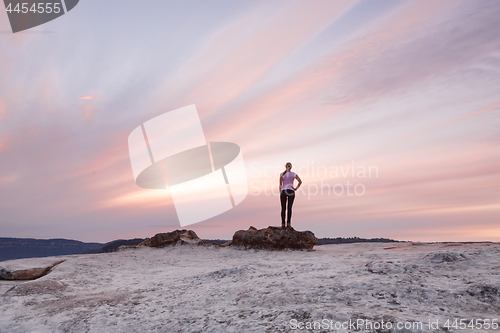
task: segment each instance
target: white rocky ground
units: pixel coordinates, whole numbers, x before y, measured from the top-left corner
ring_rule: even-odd
[[[371,320],[373,325],[390,322],[395,327],[398,322],[423,322],[422,331],[447,331],[443,326],[447,319],[469,319],[500,319],[500,244],[467,244],[359,243],[355,244],[316,246],[313,251],[258,251],[185,245],[158,249],[149,248],[131,249],[115,253],[0,262],[0,266],[27,266],[67,259],[42,278],[27,282],[0,281],[0,332],[240,332],[295,332],[298,325],[316,322],[323,324],[323,329],[301,331],[318,332],[376,331],[362,326],[346,327],[348,321]],[[463,329],[449,327],[451,332],[500,332],[500,329],[469,328]],[[439,321],[439,329],[428,329],[428,320]],[[418,332],[417,327],[405,331]],[[337,329],[345,321],[344,328]]]

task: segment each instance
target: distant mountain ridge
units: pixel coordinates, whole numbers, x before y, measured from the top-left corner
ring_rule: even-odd
[[[75,240],[61,239],[52,239],[14,238],[4,238],[0,237],[0,261],[37,257],[44,257],[62,255],[102,253],[113,252],[117,250],[120,245],[137,245],[146,239],[141,238],[129,239],[126,240],[122,239],[116,240],[106,243],[87,243]],[[376,238],[368,239],[356,237],[352,237],[346,238],[338,237],[336,238],[319,238],[316,245],[354,243],[365,242],[400,242],[396,240],[384,238]],[[205,239],[205,241],[220,244],[227,242],[229,240],[213,239],[214,240]]]
[[[4,238],[0,237],[0,261],[18,259],[38,257],[44,257],[62,255],[81,254],[90,250],[102,247],[105,244],[99,243],[85,243],[80,241],[64,239],[44,239],[22,238]]]
[[[105,244],[99,248],[84,252],[90,254],[115,252],[118,248],[119,246],[126,245],[138,245],[146,239],[138,238],[134,238],[136,239],[129,239],[125,240],[123,239],[115,240]]]
[[[337,244],[357,243],[372,242],[399,242],[401,241],[385,238],[374,238],[368,239],[356,237],[350,237],[346,238],[340,237],[336,237],[338,238],[318,238],[317,244],[315,245]]]

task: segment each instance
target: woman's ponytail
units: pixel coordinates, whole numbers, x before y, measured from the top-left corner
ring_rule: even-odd
[[[285,170],[282,175],[282,177],[288,172],[288,168],[286,167],[288,164],[292,164],[289,162],[287,162],[285,166]]]

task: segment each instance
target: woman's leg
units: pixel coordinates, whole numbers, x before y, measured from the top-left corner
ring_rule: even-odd
[[[281,215],[282,225],[286,224],[285,223],[285,214],[286,206],[287,196],[283,190],[280,195],[281,207]]]
[[[293,201],[294,203],[295,194],[296,193],[292,194],[294,195],[288,196],[288,203],[287,220],[287,224],[291,224],[292,209]]]

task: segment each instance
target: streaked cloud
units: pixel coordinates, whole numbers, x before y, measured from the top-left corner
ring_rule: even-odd
[[[80,100],[95,100],[100,98],[102,96],[99,94],[94,94],[92,95],[88,95],[80,97]]]
[[[424,240],[499,240],[500,161],[498,128],[500,76],[500,4],[496,1],[389,1],[382,3],[363,1],[287,1],[225,2],[217,5],[158,2],[146,10],[140,2],[123,3],[123,15],[134,17],[134,24],[110,15],[112,5],[99,3],[102,13],[97,15],[90,5],[81,7],[67,20],[56,20],[40,28],[58,32],[54,34],[1,35],[0,42],[0,203],[2,236],[35,237],[63,237],[102,242],[121,237],[147,237],[154,231],[149,226],[165,225],[164,231],[178,228],[178,220],[169,193],[140,189],[134,184],[127,148],[127,135],[141,123],[166,111],[196,103],[207,141],[231,141],[240,145],[248,169],[251,195],[235,209],[191,227],[203,238],[229,238],[235,230],[279,224],[279,199],[268,191],[278,183],[277,177],[251,174],[251,165],[276,167],[290,160],[305,183],[296,200],[293,220],[296,228],[313,230],[319,237],[356,236]],[[379,171],[378,178],[323,177],[306,172],[313,162],[315,166],[375,165]],[[325,184],[343,184],[347,181],[364,184],[367,192],[362,196],[310,194]],[[0,28],[9,24],[0,16]]]

